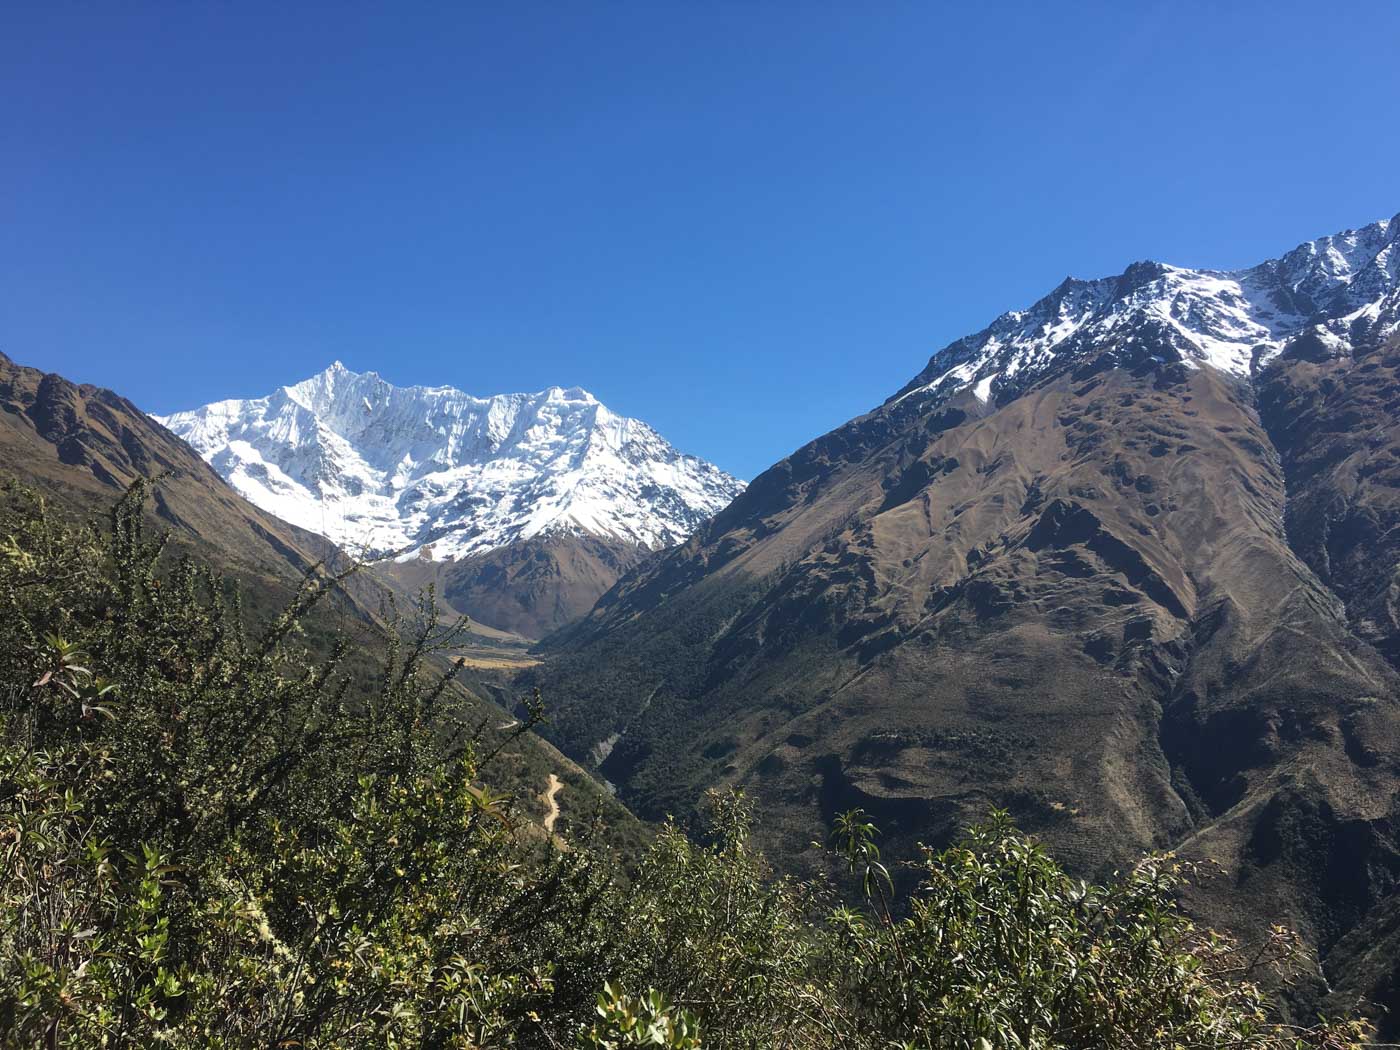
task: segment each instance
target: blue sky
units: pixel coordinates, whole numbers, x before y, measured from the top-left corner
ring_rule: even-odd
[[[1142,257],[1215,268],[1253,263],[1301,240],[1400,212],[1400,3],[825,3],[269,4],[7,4],[0,18],[0,348],[19,361],[118,389],[152,412],[267,392],[339,360],[397,383],[453,384],[477,394],[581,384],[616,410],[648,420],[678,445],[746,477],[895,391],[942,345],[1043,294],[1068,274],[1097,277]]]

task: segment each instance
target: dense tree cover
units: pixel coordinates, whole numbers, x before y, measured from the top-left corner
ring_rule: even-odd
[[[249,627],[227,582],[187,559],[168,564],[141,526],[141,485],[114,509],[109,529],[76,528],[52,519],[34,494],[10,486],[0,496],[0,1030],[9,1046],[895,1048],[930,1050],[1352,1047],[1360,1033],[1353,1024],[1300,1030],[1271,1023],[1247,961],[1224,939],[1193,926],[1171,903],[1180,873],[1170,858],[1151,858],[1110,886],[1077,882],[999,815],[951,850],[924,855],[914,896],[896,908],[871,824],[854,812],[839,821],[833,844],[864,893],[861,907],[839,904],[829,887],[774,877],[748,841],[749,816],[740,797],[716,798],[709,833],[699,842],[666,825],[643,856],[628,865],[586,834],[555,845],[487,784],[500,747],[486,747],[429,658],[456,640],[429,603],[399,625],[404,639],[387,645],[376,681],[363,685],[343,671],[343,651],[318,658],[298,635],[298,624],[336,580],[314,572],[290,607],[271,623]]]

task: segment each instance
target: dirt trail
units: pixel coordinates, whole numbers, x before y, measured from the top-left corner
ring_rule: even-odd
[[[544,818],[543,825],[547,833],[553,835],[555,824],[560,814],[560,810],[556,796],[564,784],[555,773],[549,773],[547,790],[542,794],[547,807],[547,812]]]

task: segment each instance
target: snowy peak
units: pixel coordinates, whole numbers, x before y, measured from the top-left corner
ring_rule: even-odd
[[[1118,276],[1087,281],[1070,278],[1028,309],[1006,313],[981,332],[954,342],[932,357],[927,367],[890,401],[941,399],[968,388],[983,402],[1012,395],[1051,370],[1085,356],[1111,351],[1132,359],[1175,361],[1247,378],[1294,340],[1309,333],[1333,348],[1375,344],[1400,328],[1400,221],[1400,216],[1304,243],[1279,258],[1236,271],[1192,270],[1149,261],[1134,263]]]
[[[355,373],[337,361],[319,374],[260,399],[223,401],[159,419],[193,446],[241,494],[273,514],[372,556],[423,554],[437,559],[465,557],[546,533],[578,532],[653,549],[678,542],[737,495],[743,484],[709,463],[677,451],[647,424],[612,413],[590,393],[577,387],[478,398],[451,387],[395,387],[373,372]]]
[[[1400,214],[1390,220],[1382,220],[1357,230],[1350,230],[1302,244],[1275,262],[1264,263],[1262,268],[1273,268],[1283,284],[1300,300],[1315,311],[1325,311],[1341,289],[1350,289],[1360,278],[1362,286],[1366,284],[1365,275],[1383,272],[1389,259],[1390,275],[1394,277],[1395,242],[1400,230]]]

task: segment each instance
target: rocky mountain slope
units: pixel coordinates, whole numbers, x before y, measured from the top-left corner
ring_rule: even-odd
[[[792,869],[819,862],[810,845],[836,811],[861,805],[886,829],[895,854],[947,839],[958,826],[1002,805],[1081,871],[1101,873],[1156,847],[1222,863],[1227,873],[1200,886],[1195,904],[1208,919],[1254,937],[1275,921],[1296,925],[1320,962],[1299,1003],[1356,994],[1394,1000],[1397,962],[1370,949],[1393,928],[1400,884],[1400,519],[1400,246],[1400,217],[1308,243],[1249,270],[1216,273],[1139,262],[1112,279],[1065,282],[1043,300],[947,347],[887,402],[775,464],[688,542],[622,579],[587,618],[550,641],[548,663],[529,674],[557,699],[556,737],[575,757],[593,762],[643,814],[687,813],[708,786],[737,783],[758,798],[769,852]]]
[[[32,485],[73,514],[88,517],[102,514],[136,478],[162,478],[151,499],[156,524],[170,530],[176,544],[216,557],[219,565],[272,602],[287,598],[307,568],[318,562],[345,563],[333,543],[282,521],[241,499],[183,442],[112,390],[73,383],[61,376],[22,366],[0,353],[0,469]],[[350,612],[366,623],[376,619],[381,591],[370,582],[358,582],[342,598]]]
[[[586,612],[619,575],[649,552],[678,543],[743,488],[737,480],[698,458],[679,453],[647,424],[615,415],[585,391],[576,388],[478,398],[449,387],[393,387],[374,373],[353,374],[337,362],[322,373],[263,398],[220,402],[160,419],[201,454],[236,490],[259,507],[370,558],[430,564],[402,571],[415,579],[436,578],[454,606],[494,626],[537,636]]]

